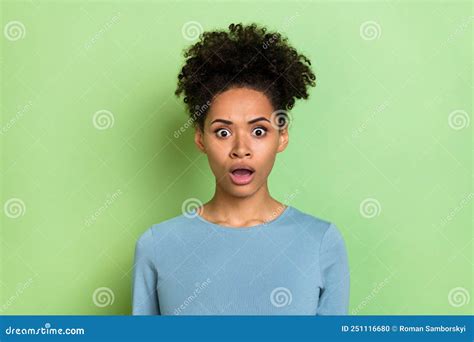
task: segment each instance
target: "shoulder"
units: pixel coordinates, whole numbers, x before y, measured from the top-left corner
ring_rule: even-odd
[[[329,241],[339,240],[343,239],[340,229],[332,222],[309,213],[304,212],[298,209],[294,208],[292,217],[298,224],[301,227],[309,234],[318,241],[322,244],[326,243]]]
[[[170,231],[178,227],[182,226],[186,218],[184,215],[179,215],[154,224],[147,228],[144,232],[140,234],[137,240],[137,246],[152,246]]]
[[[306,232],[314,236],[322,237],[329,228],[331,226],[331,222],[309,213],[305,212],[293,207],[293,211],[292,220],[297,224],[299,228],[307,230]]]
[[[165,220],[158,223],[153,224],[149,229],[155,235],[165,234],[166,233],[177,228],[181,227],[190,223],[190,219],[185,216],[183,214],[176,216],[175,216]]]

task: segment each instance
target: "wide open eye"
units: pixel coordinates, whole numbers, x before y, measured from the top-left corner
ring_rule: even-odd
[[[231,135],[230,131],[226,129],[222,128],[215,130],[216,135],[221,138],[225,138]]]
[[[257,127],[253,130],[253,134],[258,137],[261,137],[266,135],[267,131],[268,130],[264,127]]]

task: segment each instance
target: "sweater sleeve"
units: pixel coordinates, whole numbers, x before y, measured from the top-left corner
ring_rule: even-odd
[[[158,280],[157,270],[155,265],[154,238],[152,229],[149,229],[141,235],[136,244],[135,249],[133,272],[132,297],[132,315],[160,315],[159,304],[157,290],[157,278]]]
[[[350,275],[347,252],[343,238],[339,230],[332,222],[323,237],[320,248],[320,269],[323,285],[320,294],[317,311],[317,315],[348,315],[350,284]]]

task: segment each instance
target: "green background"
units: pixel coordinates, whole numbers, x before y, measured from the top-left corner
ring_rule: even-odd
[[[182,49],[193,43],[193,24],[206,30],[227,27],[230,22],[261,23],[288,36],[291,43],[311,59],[318,81],[308,101],[296,102],[288,149],[279,156],[268,182],[274,197],[308,213],[335,223],[345,237],[351,269],[351,314],[473,314],[472,145],[472,2],[302,2],[298,1],[204,2],[187,1],[171,2],[67,2],[34,0],[22,2],[2,1],[1,74],[1,175],[2,181],[0,314],[130,314],[133,253],[137,237],[153,224],[181,214],[181,205],[188,197],[208,201],[214,192],[214,179],[205,157],[194,146],[191,127],[177,138],[173,135],[187,120],[182,101],[174,97],[177,74],[183,62]],[[94,124],[94,114],[104,109],[111,113],[105,127]],[[11,21],[21,21],[20,38],[6,29]],[[101,305],[95,296],[104,288],[107,301]]]

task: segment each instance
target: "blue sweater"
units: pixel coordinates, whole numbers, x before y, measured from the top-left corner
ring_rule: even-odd
[[[135,259],[132,289],[133,315],[344,315],[348,313],[350,276],[347,253],[342,235],[334,224],[302,212],[290,205],[281,214],[271,221],[250,227],[236,228],[222,226],[208,221],[193,211],[153,225],[140,236],[135,247]]]

